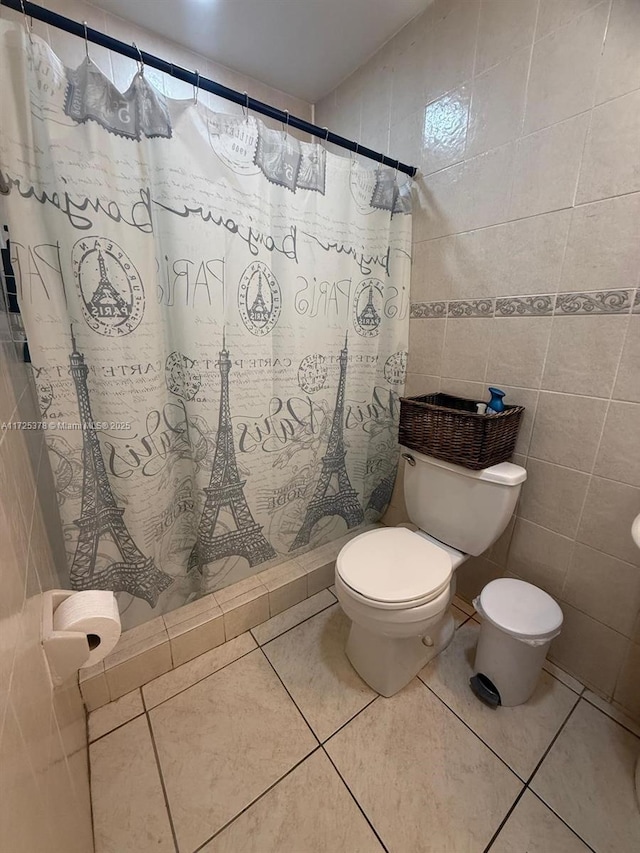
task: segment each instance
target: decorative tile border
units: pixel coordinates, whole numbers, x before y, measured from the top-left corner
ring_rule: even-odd
[[[558,294],[556,305],[556,313],[577,315],[594,314],[629,313],[633,291],[629,290],[607,290],[609,291],[566,293]]]
[[[498,297],[494,299],[460,300],[411,303],[409,316],[413,319],[441,318],[516,317],[534,317],[626,314],[631,313],[640,314],[640,290],[626,289],[612,289],[603,291],[580,292]]]
[[[410,307],[410,317],[415,319],[434,318],[445,318],[447,311],[447,303],[442,301],[440,302],[422,302],[412,303]]]
[[[539,295],[535,296],[513,297],[501,297],[496,300],[496,305],[495,316],[501,317],[524,316],[551,316],[554,310],[555,296],[549,295]]]
[[[492,317],[494,314],[494,299],[479,299],[477,300],[461,300],[448,302],[448,309],[447,316],[452,318],[475,317]]]

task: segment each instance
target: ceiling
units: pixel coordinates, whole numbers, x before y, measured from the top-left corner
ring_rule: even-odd
[[[430,0],[133,0],[92,0],[94,5],[177,42],[189,49],[274,87],[313,103],[331,91],[409,21],[429,5]]]

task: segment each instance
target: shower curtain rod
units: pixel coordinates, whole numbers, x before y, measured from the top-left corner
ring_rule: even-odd
[[[416,175],[416,168],[389,157],[288,113],[273,106],[252,98],[245,93],[239,92],[198,74],[168,62],[79,22],[70,19],[25,0],[0,0],[0,4],[81,38],[151,67],[170,75],[184,82],[238,104],[253,112],[261,114],[352,152],[395,169],[412,177]]]

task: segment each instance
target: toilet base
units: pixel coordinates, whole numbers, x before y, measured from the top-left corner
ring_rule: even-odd
[[[396,638],[372,632],[352,622],[346,648],[347,657],[360,676],[373,690],[386,697],[392,696],[410,682],[427,663],[447,647],[453,637],[455,628],[452,614],[448,612],[427,635],[432,641],[433,645],[424,645],[422,637]]]

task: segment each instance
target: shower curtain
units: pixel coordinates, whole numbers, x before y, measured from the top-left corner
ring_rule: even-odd
[[[77,69],[65,68],[46,44],[14,24],[0,21],[0,223],[14,270],[64,531],[71,588],[110,588],[117,593],[126,628],[380,518],[391,496],[397,465],[397,418],[406,369],[411,234],[410,187],[387,168],[366,167],[266,126],[254,117],[217,114],[194,102],[169,100],[151,86],[140,69],[124,94],[88,59]]]

